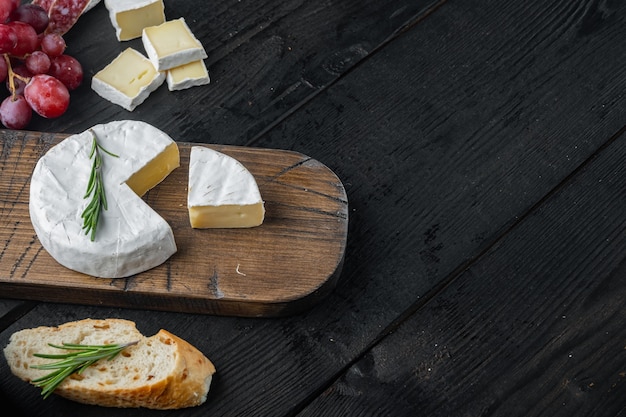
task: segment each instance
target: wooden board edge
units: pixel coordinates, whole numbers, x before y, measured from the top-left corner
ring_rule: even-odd
[[[331,293],[335,288],[339,280],[343,269],[344,259],[343,255],[336,269],[320,286],[309,293],[289,300],[279,300],[275,302],[265,302],[233,300],[218,300],[203,298],[189,298],[183,299],[156,295],[152,293],[144,293],[140,294],[124,291],[112,291],[108,293],[93,289],[82,290],[84,297],[78,300],[68,300],[67,295],[67,288],[43,285],[16,285],[12,282],[0,281],[0,295],[8,299],[27,301],[48,302],[62,304],[87,305],[159,311],[239,317],[284,317],[299,314],[314,307]],[[135,302],[138,298],[142,298],[140,303]]]
[[[320,161],[314,160],[333,174],[340,186],[343,199],[343,214],[342,227],[345,238],[341,244],[341,251],[334,271],[321,282],[319,286],[291,295],[289,299],[250,301],[239,299],[218,299],[186,297],[174,297],[167,294],[137,293],[116,288],[109,291],[87,288],[81,288],[81,298],[74,300],[68,300],[66,287],[42,284],[26,284],[0,278],[0,296],[9,299],[28,300],[32,301],[132,308],[136,305],[139,309],[232,316],[253,317],[276,317],[297,314],[312,307],[324,298],[334,289],[342,271],[347,241],[348,223],[348,207],[347,194],[343,183],[333,171]],[[205,146],[218,150],[255,150],[262,153],[266,148],[252,148],[244,146],[196,143],[176,141],[179,146]],[[42,152],[73,134],[45,133],[38,138],[42,141]],[[9,133],[11,141],[29,140],[39,132],[13,131]],[[302,159],[311,158],[297,151],[280,149],[280,151]],[[141,296],[141,303],[134,302]]]

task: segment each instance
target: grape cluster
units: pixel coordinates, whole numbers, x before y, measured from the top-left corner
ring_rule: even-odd
[[[38,5],[29,3],[21,4],[20,0],[0,0],[0,29],[0,83],[5,82],[10,95],[4,99],[0,105],[0,120],[5,127],[12,129],[24,129],[32,119],[33,111],[44,118],[54,118],[63,115],[69,106],[70,96],[69,91],[76,89],[81,83],[83,78],[83,70],[81,64],[72,56],[65,54],[66,44],[61,34],[48,32],[49,17],[46,11]]]

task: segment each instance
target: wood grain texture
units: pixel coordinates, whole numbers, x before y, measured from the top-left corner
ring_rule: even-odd
[[[404,324],[349,369],[299,416],[343,416],[348,409],[352,415],[428,416],[557,416],[592,415],[619,416],[626,408],[626,312],[624,308],[626,291],[626,133],[614,141],[480,259],[456,278],[452,284],[426,304]],[[565,241],[569,250],[563,251]]]
[[[332,296],[340,302],[328,307],[330,316],[343,318],[333,325],[347,329],[354,322],[368,324],[342,333],[346,348],[337,354],[348,356],[382,335],[380,331],[411,312],[411,306],[446,284],[450,276],[462,269],[508,232],[509,228],[624,127],[626,72],[620,62],[626,59],[626,48],[616,46],[616,41],[626,34],[624,3],[615,4],[608,20],[602,21],[602,30],[578,37],[583,15],[581,9],[593,14],[593,2],[585,2],[572,11],[564,1],[546,3],[448,3],[382,50],[264,138],[259,144],[278,144],[289,149],[298,149],[330,162],[345,183],[351,205],[350,237],[342,279]],[[550,22],[569,12],[574,14],[563,21],[566,26],[556,34]],[[540,33],[533,40],[519,34]]]
[[[99,279],[72,271],[60,265],[41,247],[31,225],[28,210],[28,195],[30,174],[42,153],[63,137],[32,132],[0,132],[0,190],[4,201],[0,209],[0,241],[4,243],[0,256],[0,294],[5,297],[191,312],[249,316],[261,316],[287,314],[309,307],[332,289],[340,272],[345,249],[348,218],[346,196],[342,183],[326,166],[307,156],[290,151],[224,146],[209,146],[238,160],[255,176],[265,203],[266,217],[261,227],[242,229],[192,229],[189,224],[186,200],[190,144],[179,143],[181,166],[144,197],[147,203],[168,221],[173,230],[178,250],[167,262],[146,272],[124,279]]]
[[[309,15],[287,12],[273,20],[275,10],[285,10],[289,3],[277,0],[237,8],[235,1],[216,2],[223,20],[198,26],[206,33],[234,28],[232,41],[216,63],[220,69],[214,85],[217,96],[196,92],[152,101],[131,117],[153,119],[182,133],[181,140],[243,143],[253,137],[257,146],[297,150],[329,164],[344,182],[350,200],[350,228],[342,279],[326,299],[299,315],[277,319],[256,319],[44,303],[0,334],[0,346],[16,329],[88,317],[121,317],[135,320],[148,333],[163,326],[188,339],[215,361],[218,371],[206,406],[168,413],[174,416],[292,416],[322,410],[341,416],[403,415],[407,402],[411,411],[435,409],[437,404],[417,402],[424,398],[455,404],[468,400],[467,416],[494,415],[500,399],[541,402],[552,403],[554,390],[540,390],[572,372],[559,352],[537,363],[551,372],[519,375],[527,370],[522,362],[511,365],[514,359],[541,357],[541,341],[562,341],[595,359],[595,380],[617,382],[614,369],[623,369],[621,355],[604,355],[603,341],[615,346],[622,340],[615,323],[597,314],[582,318],[581,311],[598,312],[606,299],[612,311],[619,300],[623,268],[597,271],[598,286],[591,296],[585,288],[568,288],[569,293],[555,295],[554,301],[596,298],[597,308],[566,306],[566,320],[550,296],[532,298],[524,287],[520,301],[513,290],[518,281],[497,275],[517,255],[510,249],[496,251],[488,264],[476,263],[480,276],[458,275],[483,253],[505,239],[520,218],[542,218],[528,231],[550,229],[546,221],[574,219],[586,225],[588,211],[569,212],[565,203],[545,217],[535,207],[624,127],[626,78],[624,37],[625,3],[601,0],[504,2],[451,0],[404,32],[394,19],[400,2],[342,1],[309,4]],[[20,409],[29,416],[112,415],[112,410],[81,406],[54,397],[42,402],[36,389],[16,382],[0,360],[0,388],[16,399]],[[318,64],[330,56],[348,64],[305,103],[296,100],[302,90],[283,89],[280,96],[268,92],[282,79],[296,79],[306,67],[324,77],[327,73]],[[544,271],[542,286],[562,291],[561,261],[578,242],[566,235],[567,225],[549,242],[528,241],[546,250],[536,262],[555,267],[554,274]],[[567,390],[591,416],[615,417],[619,401],[608,405],[570,383]],[[256,61],[271,51],[269,37],[287,35],[294,26],[301,29],[294,55],[283,54],[280,59]],[[399,31],[400,35],[360,60],[348,60],[350,48],[335,48]],[[113,110],[98,105],[74,111],[71,119],[53,121],[62,130],[74,132],[84,117],[115,117]],[[524,315],[542,320],[546,334],[528,336]],[[184,97],[198,99],[200,119],[182,113],[170,118],[171,109],[194,107]],[[114,410],[115,416],[151,416],[148,410]],[[454,340],[455,355],[447,359],[443,340]],[[256,16],[268,16],[271,25],[257,31]],[[438,364],[438,378],[428,379],[428,365]],[[175,7],[195,7],[199,2],[177,2]],[[487,381],[495,373],[504,390]],[[596,185],[583,181],[572,185],[582,189]],[[487,406],[482,413],[474,402],[482,399]],[[404,2],[408,12],[420,2]],[[495,326],[482,319],[502,318]],[[258,136],[260,126],[275,127]],[[511,239],[530,239],[534,236],[512,235]],[[108,42],[95,40],[105,50]],[[82,104],[90,100],[78,93]],[[531,381],[525,389],[520,380]]]
[[[437,1],[433,0],[377,0],[328,2],[322,3],[303,0],[217,0],[208,4],[191,1],[164,1],[167,20],[185,16],[189,27],[202,43],[209,56],[206,62],[212,81],[209,86],[170,93],[165,85],[150,95],[147,101],[131,113],[102,99],[90,89],[91,77],[115,58],[119,52],[130,46],[143,53],[144,49],[140,39],[118,43],[104,4],[100,4],[79,19],[76,26],[66,35],[67,53],[80,59],[84,67],[85,81],[71,97],[72,103],[67,113],[59,119],[34,118],[28,128],[36,131],[78,133],[95,124],[122,118],[145,121],[167,132],[178,141],[238,145],[248,145],[291,112],[309,100],[361,62],[370,54]]]
[[[16,321],[20,320],[23,316],[32,310],[36,306],[36,302],[32,301],[11,300],[3,299],[0,302],[0,329],[3,330],[8,327]]]

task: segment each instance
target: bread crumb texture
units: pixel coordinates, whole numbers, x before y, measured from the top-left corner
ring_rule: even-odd
[[[50,371],[31,368],[32,366],[51,362],[47,359],[35,357],[35,353],[59,353],[59,350],[48,345],[68,343],[96,345],[128,343],[138,341],[136,345],[128,347],[112,360],[100,360],[80,374],[73,374],[60,384],[55,393],[71,400],[87,404],[111,407],[129,408],[176,409],[200,405],[206,401],[215,367],[202,353],[189,343],[165,330],[161,330],[154,336],[146,337],[137,330],[134,322],[121,319],[86,319],[63,324],[57,327],[40,327],[22,330],[13,334],[4,350],[4,354],[13,374],[28,382],[45,375]]]

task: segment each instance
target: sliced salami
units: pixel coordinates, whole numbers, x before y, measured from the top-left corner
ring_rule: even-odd
[[[91,0],[53,0],[48,11],[49,17],[49,24],[46,33],[56,33],[62,35],[66,33],[76,22]]]
[[[50,9],[50,8],[54,0],[33,0],[32,3],[38,5],[44,9],[48,14]],[[89,3],[84,10],[83,13],[91,9],[95,6],[100,3],[101,0],[90,0]]]

